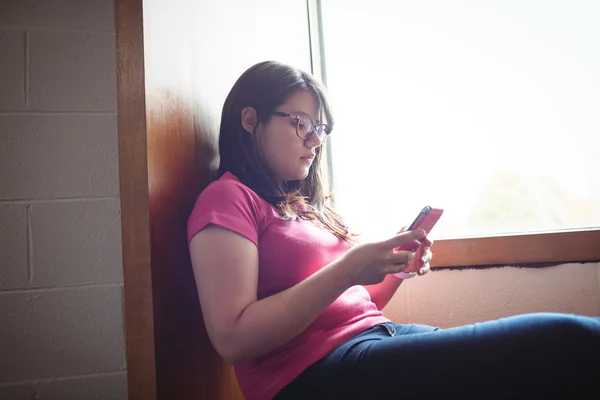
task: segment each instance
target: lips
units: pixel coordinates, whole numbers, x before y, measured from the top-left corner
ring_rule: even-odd
[[[300,157],[303,159],[311,160],[312,161],[315,157],[315,155],[308,155],[310,156],[306,156]]]

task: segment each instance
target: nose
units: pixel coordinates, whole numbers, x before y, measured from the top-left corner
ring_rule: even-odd
[[[323,142],[326,137],[324,134],[323,138],[321,138],[319,136],[316,131],[313,131],[311,135],[306,139],[304,140],[306,148],[307,147],[313,149],[319,147]]]

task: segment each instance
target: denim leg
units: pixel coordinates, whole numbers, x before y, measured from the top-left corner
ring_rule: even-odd
[[[567,314],[538,313],[522,315],[447,329],[441,329],[420,325],[395,325],[396,333],[392,336],[388,327],[381,325],[355,337],[312,366],[281,393],[281,399],[327,397],[338,399],[405,399],[409,398],[430,399],[533,399],[559,395],[574,399],[600,398],[600,319]]]

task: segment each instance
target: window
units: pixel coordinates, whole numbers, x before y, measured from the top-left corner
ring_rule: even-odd
[[[600,136],[600,48],[595,43],[600,34],[600,3],[593,1],[456,1],[434,0],[421,2],[382,0],[368,2],[323,0],[320,4],[323,47],[321,64],[334,106],[336,125],[330,148],[336,206],[368,239],[386,236],[408,224],[425,204],[444,208],[446,212],[435,229],[436,259],[444,265],[474,265],[478,264],[600,260]]]

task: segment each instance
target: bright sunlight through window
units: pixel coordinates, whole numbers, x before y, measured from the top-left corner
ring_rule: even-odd
[[[335,197],[337,206],[355,228],[374,238],[394,233],[410,222],[424,205],[444,208],[446,212],[432,233],[432,238],[465,237],[528,232],[541,232],[600,227],[600,11],[600,1],[484,0],[356,1],[322,0],[322,10],[326,76],[337,124],[331,137]]]

